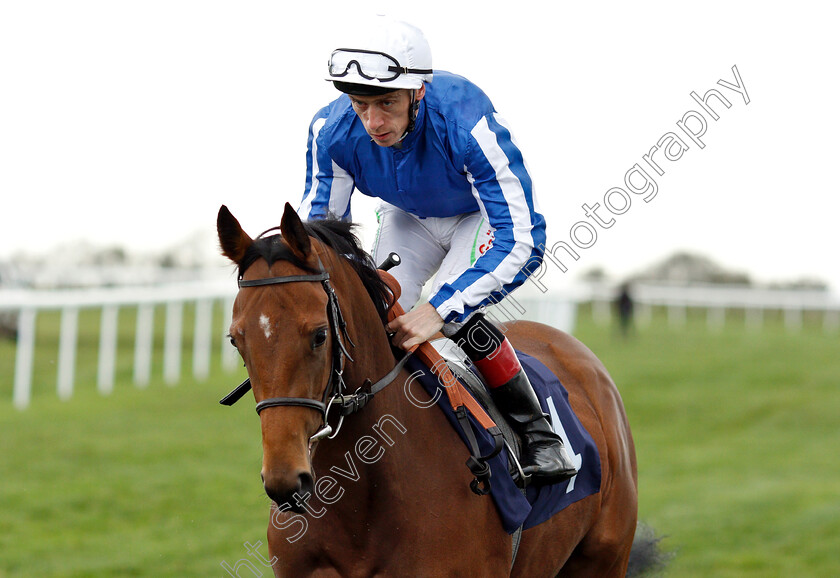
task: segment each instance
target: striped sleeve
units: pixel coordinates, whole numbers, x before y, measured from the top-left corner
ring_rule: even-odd
[[[354,187],[354,179],[349,173],[338,165],[330,156],[325,145],[325,138],[322,133],[330,111],[328,106],[317,113],[310,125],[307,142],[305,191],[298,212],[302,219],[322,219],[330,215],[346,220],[351,219],[350,200]]]
[[[501,300],[504,296],[517,287],[540,265],[545,241],[545,222],[536,205],[532,181],[523,157],[505,121],[493,113],[482,118],[472,130],[465,162],[465,170],[481,212],[495,230],[492,247],[453,282],[443,285],[430,301],[446,322],[461,321],[478,308]]]

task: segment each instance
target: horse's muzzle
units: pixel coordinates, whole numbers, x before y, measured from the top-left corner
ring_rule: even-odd
[[[300,513],[305,512],[305,504],[311,499],[314,494],[314,478],[311,472],[305,471],[297,474],[297,477],[290,477],[288,482],[282,482],[282,476],[267,480],[262,472],[261,475],[265,491],[269,498],[275,502],[281,509],[286,503],[290,506],[284,510]]]

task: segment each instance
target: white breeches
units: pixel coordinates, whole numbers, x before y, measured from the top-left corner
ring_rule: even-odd
[[[382,263],[390,252],[397,252],[402,263],[389,271],[401,285],[402,293],[398,303],[407,311],[414,307],[421,295],[424,285],[437,272],[431,290],[432,295],[444,284],[455,280],[492,246],[494,230],[479,212],[444,218],[433,217],[421,218],[382,201],[377,210],[379,226],[373,249],[373,257],[376,264]]]

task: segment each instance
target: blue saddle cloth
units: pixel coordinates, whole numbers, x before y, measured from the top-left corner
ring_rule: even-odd
[[[491,472],[491,494],[506,531],[511,534],[521,526],[525,529],[538,525],[571,504],[600,491],[601,473],[599,453],[594,441],[573,412],[568,401],[568,393],[559,380],[544,364],[532,357],[518,351],[517,355],[540,400],[543,410],[551,416],[554,430],[561,436],[579,471],[577,475],[568,480],[550,485],[527,487],[525,494],[516,486],[509,472],[507,450],[503,449],[499,455],[489,461]],[[437,395],[439,399],[437,404],[467,446],[468,442],[456,418],[443,388],[436,377],[417,359],[411,358],[405,366],[433,399]],[[470,416],[483,455],[489,454],[494,447],[492,436]]]

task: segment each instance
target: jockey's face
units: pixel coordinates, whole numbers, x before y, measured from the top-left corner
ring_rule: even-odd
[[[407,89],[402,89],[380,96],[363,96],[349,95],[355,112],[361,120],[366,131],[377,145],[389,147],[397,143],[406,131],[409,123],[409,110],[411,99],[411,91]],[[425,85],[415,91],[415,100],[419,102],[425,94]]]

